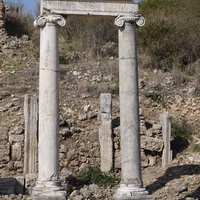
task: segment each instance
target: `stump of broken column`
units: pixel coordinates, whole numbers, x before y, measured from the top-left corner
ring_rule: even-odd
[[[162,127],[162,134],[164,145],[162,156],[162,167],[166,168],[167,167],[172,163],[172,156],[171,143],[170,145],[171,141],[171,123],[168,112],[165,110],[162,111],[164,112],[160,115],[160,119]]]
[[[25,134],[24,157],[24,173],[25,175],[28,174],[36,173],[37,171],[37,140],[38,120],[38,101],[36,96],[26,95],[25,94],[24,105],[24,110],[25,130]]]
[[[104,93],[100,95],[100,119],[99,138],[100,142],[101,162],[101,171],[104,172],[108,172],[113,170],[113,141],[112,122],[112,99],[111,94],[105,93]]]
[[[37,96],[31,95],[25,95],[24,104],[24,117],[25,125],[24,144],[24,168],[25,184],[25,189],[28,190],[33,187],[33,183],[36,181],[37,177],[37,150],[38,142],[37,138],[38,132],[38,100]]]

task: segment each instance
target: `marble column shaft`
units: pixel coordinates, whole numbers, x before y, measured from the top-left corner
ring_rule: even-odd
[[[50,14],[45,16],[41,16],[35,21],[35,25],[41,27],[40,36],[40,63],[39,86],[39,133],[38,156],[38,163],[39,167],[38,176],[38,184],[35,188],[50,187],[60,187],[59,174],[59,79],[58,75],[59,71],[58,66],[58,25],[63,26],[65,25],[65,20],[61,15]]]
[[[141,169],[140,137],[139,105],[138,75],[137,55],[136,38],[136,25],[135,20],[138,17],[132,16],[126,17],[120,16],[116,19],[115,24],[119,26],[119,73],[120,105],[120,125],[121,147],[121,165],[122,169],[121,178],[121,184],[119,188],[116,193],[116,199],[124,199],[121,197],[130,197],[130,199],[134,199],[139,196],[145,199],[148,199],[147,195],[148,193],[143,186],[142,182]]]
[[[138,186],[142,186],[141,179],[141,174],[140,143],[140,135],[139,112],[139,105],[138,82],[138,77],[136,44],[136,40],[135,25],[130,22],[125,22],[124,28],[119,30],[119,73],[120,95],[120,120],[121,142],[121,148],[122,170],[122,182],[129,184],[134,184]]]

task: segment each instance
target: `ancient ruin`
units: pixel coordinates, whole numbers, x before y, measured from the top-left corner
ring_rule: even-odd
[[[141,174],[140,136],[139,113],[138,77],[136,41],[136,25],[140,26],[144,25],[145,21],[143,17],[137,13],[138,9],[138,5],[132,1],[59,1],[43,0],[41,6],[41,14],[35,22],[35,26],[39,26],[41,30],[40,51],[40,72],[39,95],[39,168],[38,181],[36,186],[33,191],[32,199],[50,198],[55,199],[65,199],[67,195],[61,186],[59,178],[59,145],[58,141],[59,113],[58,109],[59,105],[58,92],[59,94],[58,79],[58,26],[65,26],[65,20],[64,16],[69,15],[87,15],[115,17],[115,25],[119,27],[119,50],[120,108],[121,150],[121,161],[122,165],[121,184],[115,195],[115,199],[151,199],[151,197],[143,186]]]

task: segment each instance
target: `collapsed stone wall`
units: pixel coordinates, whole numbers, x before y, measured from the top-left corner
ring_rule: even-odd
[[[4,28],[5,24],[5,7],[3,1],[4,0],[0,0],[0,30]]]
[[[18,6],[12,5],[5,5],[3,1],[4,0],[0,0],[0,32],[4,32],[5,25],[6,19],[9,15],[12,15],[19,12],[19,10]]]

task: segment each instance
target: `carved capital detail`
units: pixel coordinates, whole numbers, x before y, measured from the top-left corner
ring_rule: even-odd
[[[119,27],[123,27],[126,21],[127,22],[135,22],[136,24],[136,25],[140,26],[144,26],[145,22],[145,18],[143,17],[139,14],[134,14],[136,15],[124,16],[120,15],[116,18],[114,23]]]
[[[45,26],[46,23],[49,23],[53,25],[65,26],[66,22],[65,18],[60,15],[54,14],[48,14],[46,15],[40,15],[34,22],[34,26],[37,27],[41,27]]]

